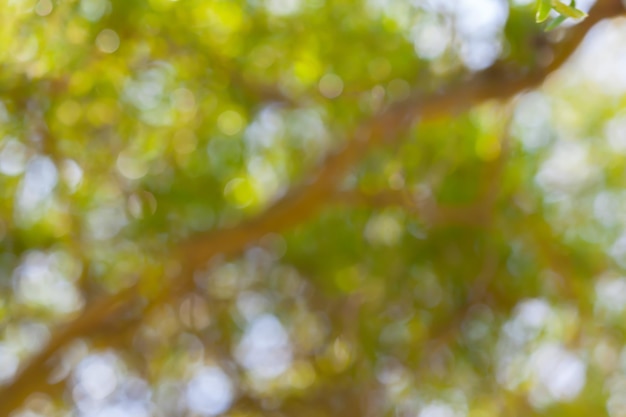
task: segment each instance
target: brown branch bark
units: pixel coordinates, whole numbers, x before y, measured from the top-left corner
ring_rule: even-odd
[[[51,361],[57,352],[69,342],[80,337],[86,337],[104,321],[125,306],[128,300],[133,298],[135,291],[133,287],[91,304],[78,318],[57,330],[45,348],[31,359],[27,366],[23,368],[13,383],[2,390],[0,397],[0,415],[7,416],[14,410],[31,394],[40,390],[45,391],[49,375],[53,368]]]
[[[238,226],[210,232],[201,233],[181,243],[174,255],[188,272],[205,265],[208,260],[218,254],[233,255],[258,239],[271,232],[281,232],[307,220],[317,213],[330,198],[347,171],[364,156],[371,147],[387,142],[400,140],[399,132],[408,127],[416,120],[430,120],[458,113],[487,100],[503,100],[539,85],[553,72],[559,68],[575,50],[591,27],[601,20],[621,14],[625,11],[621,0],[599,0],[590,12],[587,19],[566,33],[564,39],[551,48],[553,59],[548,65],[529,72],[516,72],[503,63],[499,63],[442,92],[427,96],[416,94],[378,114],[358,128],[350,135],[343,148],[328,157],[308,181],[293,189],[259,216]],[[0,391],[0,415],[7,416],[22,404],[29,394],[46,389],[50,360],[63,347],[76,338],[86,336],[123,307],[141,304],[139,292],[131,288],[103,299],[87,307],[83,314],[58,330],[46,348],[24,366],[11,384]],[[191,273],[182,273],[179,279],[164,283],[161,292],[153,299],[151,304],[168,299],[193,282]]]

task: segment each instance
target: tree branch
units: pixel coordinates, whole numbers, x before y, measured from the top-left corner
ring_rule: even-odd
[[[134,288],[129,288],[99,301],[89,306],[78,318],[66,325],[56,330],[45,348],[31,359],[27,366],[23,368],[14,381],[0,392],[0,415],[7,416],[21,404],[32,392],[44,391],[48,382],[48,377],[53,367],[50,362],[56,353],[69,342],[79,337],[86,337],[108,318],[125,307],[128,300],[134,298],[135,292]]]

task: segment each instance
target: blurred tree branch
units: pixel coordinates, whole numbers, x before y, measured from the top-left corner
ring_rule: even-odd
[[[53,334],[51,339],[43,350],[31,358],[27,366],[23,368],[14,382],[3,389],[0,396],[1,400],[0,405],[1,415],[8,415],[15,409],[31,394],[39,391],[46,392],[47,388],[54,388],[48,382],[50,373],[54,366],[51,362],[57,353],[71,341],[80,337],[87,337],[109,318],[113,317],[122,307],[127,307],[126,302],[134,297],[135,289],[129,288],[118,293],[102,299],[90,305],[78,318],[64,326],[59,327]]]
[[[457,114],[488,100],[506,100],[521,92],[538,86],[553,72],[559,68],[576,49],[586,34],[598,21],[622,14],[625,8],[620,0],[599,0],[591,10],[587,19],[566,32],[561,40],[549,47],[552,59],[549,64],[530,71],[512,69],[509,64],[500,62],[444,90],[431,95],[414,94],[404,101],[391,105],[354,130],[341,148],[327,158],[308,180],[296,186],[257,217],[234,227],[198,234],[182,242],[173,252],[173,256],[180,263],[182,271],[176,278],[162,283],[160,291],[148,305],[170,299],[193,285],[193,271],[206,265],[207,261],[217,254],[234,255],[268,233],[284,231],[309,219],[331,200],[344,175],[374,146],[401,140],[399,133],[417,121],[426,121]],[[31,393],[45,389],[53,356],[63,347],[76,338],[87,336],[126,307],[143,304],[139,289],[132,287],[113,295],[108,295],[87,307],[82,314],[56,331],[47,347],[24,366],[10,385],[0,391],[0,415],[8,415],[21,404]],[[405,196],[386,196],[397,201],[405,201]]]

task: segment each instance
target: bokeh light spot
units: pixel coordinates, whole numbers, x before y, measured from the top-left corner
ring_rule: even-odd
[[[9,176],[16,176],[20,174],[25,170],[27,158],[27,148],[20,142],[14,138],[4,138],[2,143],[0,143],[0,173]]]
[[[15,351],[9,347],[3,344],[0,344],[0,383],[5,382],[11,380],[16,373],[18,369],[19,365],[19,359]]]
[[[79,363],[74,373],[74,378],[76,382],[74,389],[74,398],[78,403],[82,403],[96,401],[101,401],[113,393],[117,387],[119,382],[119,377],[115,365],[115,359],[111,354],[90,355]]]
[[[51,0],[39,0],[36,5],[35,8],[35,13],[40,16],[44,17],[49,15],[52,11],[53,9],[53,5]]]
[[[186,393],[187,402],[190,410],[203,416],[214,416],[222,413],[229,408],[233,400],[235,394],[234,387],[229,377],[219,367],[207,367],[199,371],[192,379],[187,386]]]
[[[66,125],[73,126],[78,121],[80,117],[82,112],[81,105],[77,102],[73,100],[66,100],[60,104],[56,111],[56,115],[59,120]]]
[[[111,53],[116,52],[120,45],[120,39],[117,33],[110,29],[103,29],[98,35],[96,39],[96,45],[101,52],[107,53]]]
[[[240,132],[243,128],[245,123],[244,119],[239,112],[232,110],[228,110],[220,114],[217,121],[218,127],[224,134],[231,136],[235,135]]]
[[[83,16],[89,21],[94,22],[98,21],[110,8],[110,4],[108,0],[80,0],[80,11]]]
[[[236,350],[236,356],[241,364],[251,372],[254,376],[265,379],[277,377],[288,369],[291,364],[292,356],[292,350],[288,335],[280,322],[276,317],[270,314],[265,314],[255,319],[249,324],[241,341]]]
[[[364,233],[365,237],[370,243],[388,246],[392,246],[397,244],[402,236],[403,229],[398,219],[390,213],[383,213],[372,217],[366,225]]]
[[[266,6],[268,11],[273,14],[279,16],[287,16],[296,13],[300,9],[302,0],[266,0]]]
[[[326,74],[320,79],[318,87],[321,94],[325,97],[331,99],[338,97],[342,93],[344,85],[342,79],[338,75],[332,74]]]
[[[144,177],[147,173],[149,168],[148,164],[139,157],[135,156],[132,152],[127,151],[123,151],[118,155],[117,162],[117,167],[120,173],[125,177],[132,180],[136,180]]]
[[[252,204],[256,197],[256,194],[253,186],[250,180],[246,178],[234,178],[225,185],[224,194],[227,200],[237,208],[243,208]]]

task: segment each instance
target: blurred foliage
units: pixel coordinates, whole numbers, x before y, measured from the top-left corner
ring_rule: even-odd
[[[2,0],[0,4],[0,411],[15,417],[316,416],[488,417],[497,415],[626,416],[626,320],[626,158],[626,25],[623,18],[597,24],[568,63],[532,89],[466,108],[464,93],[547,69],[574,22],[547,34],[536,21],[585,17],[574,2],[482,0],[247,0]],[[421,118],[420,112],[374,126],[383,139],[368,152],[359,152],[358,129],[402,107],[441,96],[452,97],[442,117]],[[345,147],[356,149],[351,165],[324,183],[314,181]],[[311,212],[279,211],[297,190],[313,193]],[[262,234],[256,221],[274,210],[278,219]],[[487,80],[455,94],[455,88],[474,78]],[[206,248],[223,253],[203,259]]]
[[[568,5],[558,0],[537,0],[536,7],[536,21],[539,23],[546,21],[549,17],[551,12],[554,11],[558,16],[549,22],[546,27],[546,30],[553,30],[563,23],[567,18],[578,19],[584,19],[587,15],[586,13],[576,8],[576,0],[571,0]]]

